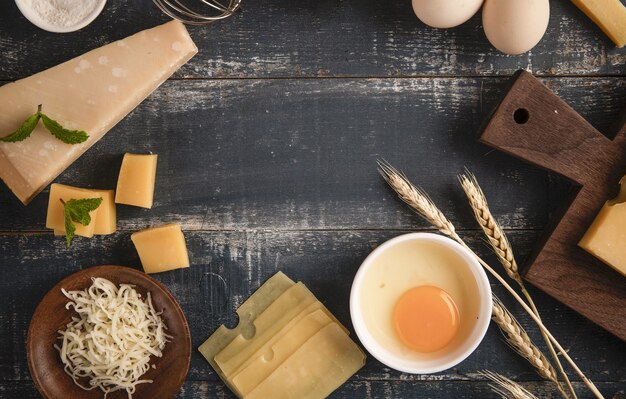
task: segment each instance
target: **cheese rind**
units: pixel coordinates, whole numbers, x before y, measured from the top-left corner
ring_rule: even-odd
[[[157,158],[157,154],[134,154],[126,153],[123,159],[118,179],[115,200],[116,203],[136,206],[146,208],[152,208],[155,182],[156,176]]]
[[[136,232],[131,235],[131,239],[139,255],[143,268],[146,273],[157,273],[180,268],[185,268],[189,267],[189,261],[187,249],[184,236],[180,227],[178,224],[168,224],[162,226],[150,228]]]
[[[0,142],[0,178],[24,204],[28,202],[114,126],[196,53],[197,49],[183,24],[177,21],[172,21],[160,26],[140,32],[134,35],[91,51],[64,63],[21,80],[0,87],[0,104],[5,104],[0,115],[0,135],[4,136],[17,129],[28,117],[36,112],[38,104],[42,104],[43,112],[66,128],[85,130],[89,135],[88,141],[74,145],[66,144],[54,138],[40,123],[28,139],[17,143]]]
[[[66,202],[72,199],[87,199],[100,197],[99,193],[84,189],[60,184],[51,184],[46,223],[46,228],[52,229],[65,232],[65,226],[64,207],[61,200]],[[90,212],[91,222],[86,226],[79,223],[75,223],[75,235],[86,237],[90,237],[94,236],[95,222],[100,208]]]
[[[604,33],[620,48],[626,45],[626,6],[619,0],[572,0],[573,3],[582,11],[595,23],[599,26]]]
[[[615,200],[609,201],[605,204],[581,240],[578,245],[619,272],[626,276],[626,175],[621,181],[621,192]]]

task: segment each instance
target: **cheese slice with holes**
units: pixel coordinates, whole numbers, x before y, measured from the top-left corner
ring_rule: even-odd
[[[236,374],[232,378],[232,383],[239,391],[244,396],[248,394],[270,375],[290,356],[296,351],[309,339],[327,325],[334,321],[323,310],[319,309],[299,320],[292,325],[286,326],[281,333],[276,335],[266,346],[256,352]]]
[[[365,355],[361,350],[335,322],[324,327],[306,342],[253,390],[243,399],[318,399],[325,398],[345,382],[365,364]]]
[[[99,48],[59,65],[21,80],[0,87],[0,102],[2,109],[0,116],[0,136],[8,135],[16,129],[31,115],[35,113],[40,103],[44,113],[67,128],[87,131],[90,137],[86,142],[75,145],[66,144],[54,138],[40,123],[28,139],[17,143],[0,143],[0,177],[20,200],[26,204],[140,103],[181,66],[198,52],[183,24],[177,21],[172,21]]]

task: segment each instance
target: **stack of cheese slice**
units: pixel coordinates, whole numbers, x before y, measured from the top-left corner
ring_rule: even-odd
[[[238,397],[248,399],[316,399],[325,398],[361,368],[365,362],[365,354],[349,337],[347,331],[302,283],[295,283],[284,274],[279,272],[258,289],[237,311],[239,323],[235,329],[229,329],[222,325],[199,349],[221,378]]]
[[[54,138],[40,123],[29,138],[21,142],[13,143],[0,142],[0,177],[20,200],[26,204],[55,178],[149,95],[173,73],[196,53],[197,49],[181,22],[172,21],[99,48],[59,65],[21,80],[0,87],[0,103],[2,107],[0,114],[0,136],[5,136],[16,130],[41,104],[43,112],[66,128],[86,131],[90,137],[83,143],[74,145],[66,144]]]

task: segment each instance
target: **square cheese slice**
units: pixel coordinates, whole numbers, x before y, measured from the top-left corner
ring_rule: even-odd
[[[342,328],[335,323],[331,323],[323,328],[308,340],[270,375],[245,397],[245,399],[322,399],[327,397],[360,369],[365,363],[365,354],[345,333]]]
[[[613,200],[607,202],[603,207],[579,243],[580,247],[612,267],[620,273],[626,276],[626,175],[621,179],[621,189],[618,197]]]
[[[282,334],[277,334],[268,345],[257,351],[235,375],[231,379],[233,384],[244,397],[264,380],[289,357],[294,353],[309,339],[327,325],[334,321],[323,310],[319,309],[298,320],[295,324],[287,326]]]
[[[157,273],[170,270],[189,267],[189,261],[187,249],[183,233],[178,224],[168,224],[161,226],[147,229],[136,232],[131,235],[131,239],[139,255],[143,268],[146,273]]]
[[[116,226],[116,206],[114,200],[115,195],[113,190],[82,189],[89,192],[96,193],[99,197],[103,198],[102,204],[98,207],[96,216],[93,221],[94,225],[93,235],[106,235],[115,233],[117,229]],[[55,229],[53,234],[61,236],[65,235],[65,228],[61,229]]]
[[[333,321],[338,323],[334,316],[315,297],[302,283],[298,283],[282,295],[261,315],[255,321],[255,333],[253,337],[238,336],[219,353],[215,357],[215,361],[225,375],[230,378],[245,365],[256,352],[267,350],[268,345],[280,339],[299,321],[317,310],[321,310]],[[281,309],[281,312],[276,312],[276,309]]]
[[[46,223],[46,227],[58,231],[65,232],[65,226],[64,207],[61,200],[66,202],[72,199],[79,199],[96,198],[101,197],[99,193],[84,189],[60,184],[51,184]],[[74,235],[86,237],[92,237],[94,234],[95,222],[100,208],[90,212],[91,219],[91,223],[86,226],[75,222],[76,231]]]
[[[153,198],[156,174],[157,158],[157,154],[134,154],[126,153],[123,159],[118,179],[115,201],[117,203],[136,206],[146,208],[152,208],[153,204]]]
[[[40,123],[28,139],[17,143],[0,142],[0,178],[24,204],[28,202],[148,96],[181,66],[198,52],[183,24],[177,21],[172,21],[93,50],[64,63],[21,80],[0,86],[0,103],[2,107],[0,114],[0,135],[5,136],[16,130],[41,104],[43,112],[66,128],[84,130],[90,135],[86,142],[74,145],[66,144],[54,138]]]

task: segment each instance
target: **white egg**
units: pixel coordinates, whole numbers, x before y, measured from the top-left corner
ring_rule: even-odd
[[[492,45],[503,53],[514,55],[524,53],[533,48],[541,39],[545,33],[549,22],[550,12],[549,0],[485,0],[482,17],[485,34]]]
[[[457,26],[469,20],[480,8],[484,0],[412,0],[413,9],[417,17],[423,22],[431,27],[440,28],[448,28]]]

